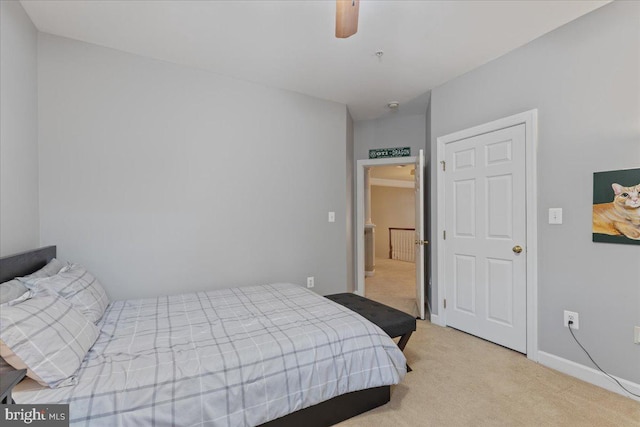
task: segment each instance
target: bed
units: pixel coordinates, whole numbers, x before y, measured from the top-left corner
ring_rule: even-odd
[[[31,380],[24,381],[14,390],[13,397],[17,403],[69,403],[71,425],[209,425],[242,426],[331,425],[388,402],[391,385],[401,381],[406,372],[406,360],[396,344],[381,329],[350,310],[297,285],[287,284],[272,284],[133,300],[110,302],[97,324],[99,334],[74,376],[74,385],[54,388],[44,387]],[[0,260],[0,283],[35,271],[55,257],[55,247],[49,247]]]

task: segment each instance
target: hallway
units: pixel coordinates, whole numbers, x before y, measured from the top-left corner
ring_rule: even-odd
[[[365,289],[366,297],[379,302],[390,306],[405,312],[413,316],[418,316],[415,297],[415,263],[382,258],[376,258],[375,272],[374,276],[365,278]]]

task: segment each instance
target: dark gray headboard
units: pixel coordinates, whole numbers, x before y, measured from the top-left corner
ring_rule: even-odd
[[[7,256],[0,258],[0,283],[10,280],[16,277],[24,276],[32,273],[45,266],[52,259],[56,257],[56,246],[49,246],[41,248]]]

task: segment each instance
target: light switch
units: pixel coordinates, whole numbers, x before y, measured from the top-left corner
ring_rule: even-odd
[[[548,223],[551,224],[561,224],[563,223],[562,214],[562,208],[549,208],[549,216]]]
[[[332,223],[335,222],[335,212],[329,212],[328,215],[328,221]]]

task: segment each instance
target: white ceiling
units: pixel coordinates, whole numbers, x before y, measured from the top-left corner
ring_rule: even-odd
[[[591,0],[547,1],[383,1],[361,0],[358,33],[347,39],[335,39],[334,34],[335,4],[333,0],[309,1],[198,1],[176,0],[172,1],[20,0],[23,6],[40,31],[175,63],[209,70],[216,73],[346,104],[355,120],[378,118],[385,113],[387,102],[399,100],[401,113],[406,103],[425,112],[427,104],[409,102],[439,85],[510,51],[608,2]],[[384,50],[382,58],[375,57],[376,50]]]

